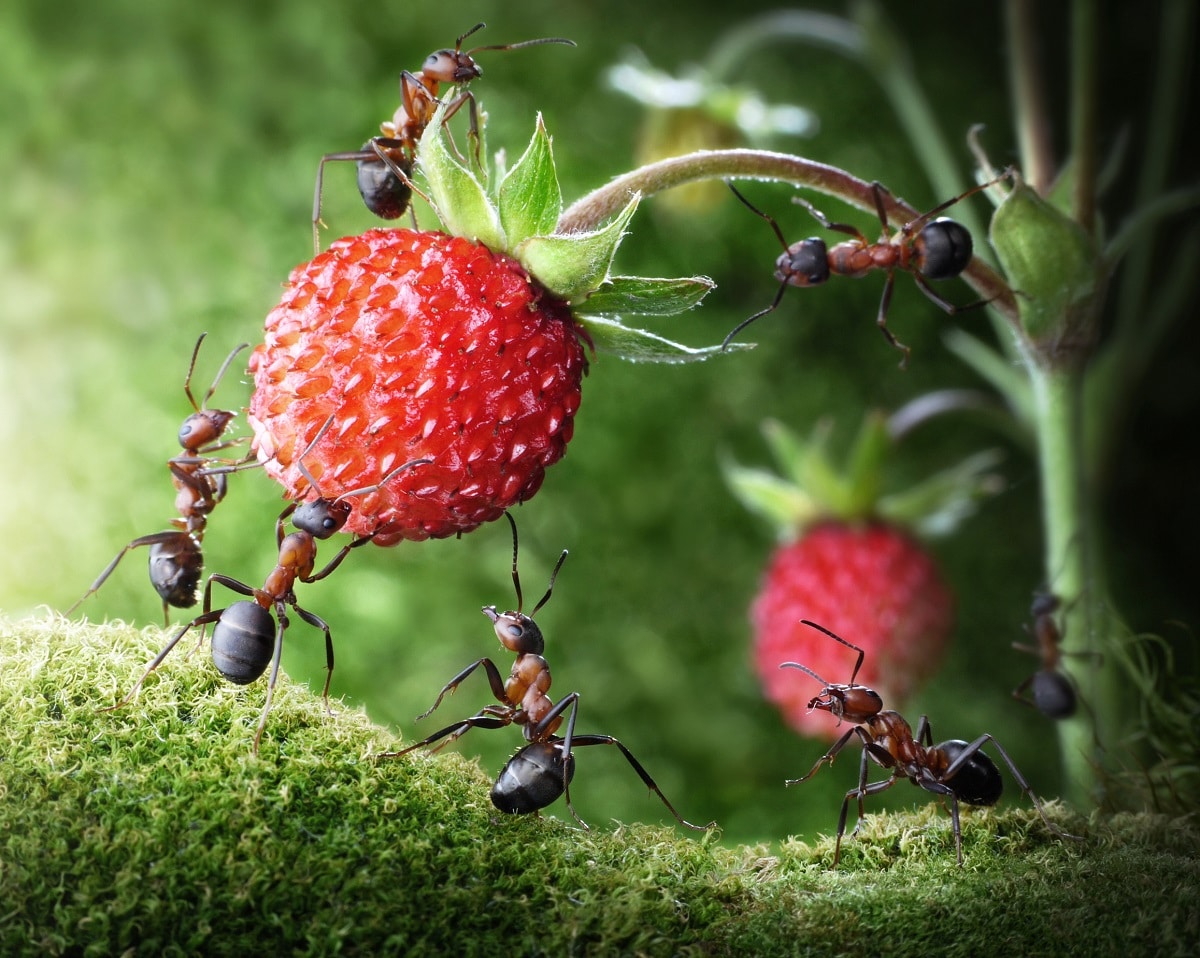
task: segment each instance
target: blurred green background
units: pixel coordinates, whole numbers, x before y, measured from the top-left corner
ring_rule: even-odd
[[[580,45],[479,54],[485,75],[473,88],[490,115],[489,145],[522,150],[537,110],[546,116],[568,202],[633,166],[644,110],[606,85],[604,71],[635,47],[665,71],[698,62],[736,22],[775,5],[696,3],[674,9],[632,2],[423,4],[116,0],[54,5],[15,0],[0,8],[0,404],[0,542],[0,612],[69,607],[125,541],[166,527],[174,498],[165,465],[187,407],[181,384],[198,333],[209,331],[195,380],[201,392],[235,343],[256,340],[290,267],[312,255],[309,215],[318,157],[359,146],[396,107],[398,74],[482,19],[477,44],[566,35]],[[929,389],[980,384],[942,345],[942,332],[956,324],[991,338],[983,311],[948,320],[900,276],[889,324],[914,353],[907,373],[873,327],[882,278],[790,292],[749,337],[759,349],[686,367],[633,366],[601,355],[592,366],[570,451],[519,516],[524,591],[535,600],[561,548],[571,550],[551,603],[539,613],[558,695],[581,692],[579,730],[615,734],[633,750],[686,818],[718,818],[729,842],[831,831],[856,761],[789,791],[781,783],[807,769],[823,745],[797,738],[762,699],[750,667],[746,610],[772,545],[772,534],[731,500],[718,470],[720,456],[765,463],[759,421],[774,416],[805,433],[819,416],[833,416],[847,442],[866,407],[894,408]],[[513,605],[508,524],[492,524],[463,539],[359,551],[328,581],[298,590],[301,603],[331,623],[338,656],[332,691],[413,740],[485,704],[486,682],[474,677],[426,723],[413,724],[449,676],[484,653],[508,666],[479,607]],[[1008,695],[1035,664],[1008,646],[1022,637],[1031,593],[1042,584],[1036,469],[1025,450],[967,420],[945,419],[906,442],[896,478],[912,480],[987,445],[1005,446],[1007,487],[956,538],[933,545],[959,600],[959,623],[946,668],[912,705],[942,738],[996,734],[1042,794],[1057,793],[1056,743],[1045,721]],[[1195,330],[1170,341],[1132,417],[1105,501],[1116,596],[1136,629],[1197,620],[1194,418],[1198,385]],[[755,54],[734,79],[817,114],[820,129],[809,139],[781,137],[769,144],[878,179],[921,209],[939,202],[872,77],[833,52],[782,44]],[[617,262],[621,273],[713,276],[720,286],[699,312],[652,328],[695,346],[713,343],[774,295],[775,238],[760,220],[718,190],[715,204],[690,215],[645,202]],[[892,10],[914,54],[917,70],[967,176],[966,129],[979,122],[997,164],[1013,159],[1000,9],[990,4],[966,17],[956,2]],[[204,538],[207,567],[258,585],[272,566],[279,491],[259,472],[238,477]],[[1153,45],[1154,18],[1112,2],[1106,25],[1104,147],[1123,129],[1136,146],[1146,85],[1120,53]],[[585,820],[661,820],[665,813],[613,749],[582,754],[573,798]],[[81,612],[151,624],[161,621],[139,549]],[[348,163],[327,170],[324,243],[375,224],[358,199]],[[321,635],[298,621],[288,635],[285,669],[320,689],[325,662]],[[784,186],[746,188],[793,239],[818,231]],[[495,771],[520,743],[515,732],[473,732],[458,747]],[[1050,87],[1061,90],[1062,12],[1043,12]],[[250,389],[234,367],[212,404],[243,407]],[[870,219],[824,200],[824,211],[876,233]],[[163,668],[208,668],[207,658],[173,656]],[[1127,162],[1107,202],[1122,212]],[[974,298],[964,285],[942,287],[956,303]],[[906,788],[878,801],[914,801]]]

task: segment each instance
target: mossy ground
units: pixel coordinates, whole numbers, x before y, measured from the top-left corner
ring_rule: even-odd
[[[54,617],[0,624],[1,797],[0,954],[642,954],[1185,954],[1200,935],[1200,832],[1193,823],[1146,816],[1085,820],[1054,806],[1053,817],[1086,840],[1060,843],[1019,804],[965,816],[965,868],[956,868],[947,816],[932,802],[918,803],[914,813],[871,816],[858,839],[847,843],[839,870],[831,870],[832,840],[734,848],[681,831],[597,822],[585,833],[553,816],[514,818],[498,814],[487,799],[488,780],[476,765],[454,753],[377,763],[373,756],[396,741],[360,713],[336,708],[331,720],[311,691],[282,679],[258,757],[250,749],[265,683],[241,691],[220,681],[204,651],[185,659],[182,647],[151,678],[134,704],[100,713],[126,691],[164,639],[161,630],[75,623]]]

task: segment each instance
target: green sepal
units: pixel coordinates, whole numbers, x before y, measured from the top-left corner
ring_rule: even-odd
[[[612,277],[584,300],[575,306],[574,311],[582,315],[622,316],[628,314],[665,317],[679,314],[694,308],[716,285],[708,277],[672,278]]]
[[[881,497],[875,510],[881,517],[911,529],[921,536],[930,537],[945,536],[955,531],[962,521],[976,512],[978,502],[1003,490],[1005,486],[1004,478],[992,470],[1005,458],[999,449],[988,449],[968,457],[956,465],[941,471],[902,491]]]
[[[998,207],[992,219],[990,237],[1010,285],[1017,294],[1022,327],[1033,342],[1059,342],[1089,333],[1073,328],[1091,316],[1090,305],[1096,289],[1098,258],[1092,242],[1080,226],[1026,185],[1018,184]]]
[[[496,210],[487,195],[486,189],[476,176],[456,159],[446,147],[443,134],[444,113],[446,108],[444,104],[435,113],[423,134],[418,148],[417,163],[423,174],[437,214],[446,232],[476,241],[497,252],[505,252],[507,247],[506,237]]]
[[[525,152],[501,181],[497,199],[500,221],[508,242],[514,248],[530,237],[553,233],[562,209],[562,198],[552,153],[551,141],[539,112],[534,133]]]
[[[640,194],[635,194],[627,205],[604,227],[594,232],[537,236],[529,238],[512,251],[521,264],[552,293],[570,302],[583,297],[600,286],[606,280],[614,256],[640,200]]]
[[[676,343],[650,332],[625,326],[618,321],[602,317],[588,317],[578,321],[584,327],[597,352],[607,353],[632,362],[649,362],[675,364],[702,361],[719,355],[730,354],[743,348],[753,348],[753,344],[734,343],[724,350],[720,345],[696,348]]]
[[[789,480],[764,469],[741,466],[729,459],[720,464],[724,477],[734,495],[749,511],[762,517],[787,540],[797,528],[803,528],[818,518],[821,513],[813,498]]]

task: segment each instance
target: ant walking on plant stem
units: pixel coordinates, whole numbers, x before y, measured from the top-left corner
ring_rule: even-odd
[[[315,190],[313,216],[314,239],[318,250],[323,171],[326,161],[356,161],[358,188],[365,204],[372,213],[385,219],[397,219],[408,209],[414,189],[411,178],[418,142],[442,102],[437,97],[442,84],[455,84],[460,91],[446,106],[446,121],[467,104],[470,118],[470,135],[478,145],[478,108],[474,95],[465,87],[483,74],[472,54],[483,51],[504,51],[551,43],[575,46],[573,41],[563,38],[539,38],[512,44],[478,46],[465,52],[461,48],[463,41],[485,26],[482,21],[456,39],[455,48],[435,51],[426,58],[418,74],[405,70],[400,77],[401,102],[392,119],[381,124],[381,133],[367,141],[360,150],[327,154],[320,159]]]
[[[175,504],[179,517],[172,520],[173,529],[139,537],[128,543],[102,571],[86,592],[67,611],[68,616],[85,600],[100,589],[128,551],[149,545],[149,576],[152,585],[163,601],[164,623],[169,623],[169,607],[190,608],[197,603],[199,583],[203,568],[202,540],[209,515],[226,495],[227,483],[224,474],[212,474],[207,469],[214,461],[210,454],[236,444],[239,440],[221,441],[222,436],[235,415],[232,411],[209,409],[207,405],[235,356],[249,345],[241,343],[226,357],[201,403],[197,403],[191,389],[191,381],[200,348],[207,334],[201,334],[194,348],[184,386],[185,393],[194,411],[182,423],[178,437],[183,453],[166,461],[176,490]]]
[[[517,610],[499,613],[494,605],[481,609],[489,619],[502,646],[518,655],[506,682],[492,659],[484,656],[458,673],[441,690],[432,706],[416,720],[425,718],[475,670],[482,667],[499,705],[487,705],[477,714],[453,724],[402,750],[382,753],[379,758],[397,757],[438,742],[434,751],[454,741],[473,728],[494,729],[517,723],[529,744],[518,751],[503,768],[491,791],[491,800],[498,810],[511,814],[534,814],[564,795],[569,812],[584,829],[589,828],[574,810],[568,789],[576,768],[573,748],[596,745],[615,745],[648,788],[656,794],[680,825],[701,831],[715,826],[715,821],[699,827],[681,818],[669,800],[626,746],[610,734],[575,734],[579,693],[573,691],[556,704],[547,695],[551,682],[550,668],[543,656],[544,636],[532,618],[550,599],[556,577],[568,554],[564,549],[551,574],[547,590],[528,616],[522,612],[523,598],[517,566],[518,542],[516,522],[510,513],[505,513],[513,532],[512,577],[517,598]],[[569,711],[563,736],[555,735]]]
[[[881,226],[881,238],[873,244],[852,224],[832,222],[806,199],[793,196],[793,202],[803,206],[825,229],[850,235],[851,239],[828,248],[820,237],[810,237],[789,245],[775,219],[750,203],[732,184],[728,184],[735,196],[748,208],[770,224],[785,251],[776,260],[775,278],[781,283],[771,304],[738,324],[724,339],[722,349],[726,348],[736,335],[756,320],[777,309],[788,286],[805,287],[823,285],[832,274],[857,278],[879,268],[887,273],[876,322],[887,341],[904,355],[899,367],[906,368],[911,350],[892,334],[886,323],[897,269],[909,273],[925,296],[950,315],[987,305],[987,299],[958,307],[944,299],[927,282],[960,276],[973,258],[973,244],[970,232],[959,223],[938,213],[1012,175],[1009,169],[1001,175],[940,204],[903,225],[892,236],[885,203],[892,196],[878,181],[871,185],[872,198]]]
[[[304,621],[325,633],[327,672],[323,693],[326,711],[332,714],[327,698],[335,662],[330,627],[319,617],[299,605],[294,590],[295,582],[312,583],[329,576],[352,550],[372,541],[373,535],[356,535],[321,571],[315,572],[317,541],[327,539],[344,527],[353,510],[348,498],[372,493],[411,467],[429,463],[429,459],[410,460],[387,474],[375,485],[348,491],[332,500],[321,496],[315,480],[308,478],[318,497],[306,503],[291,502],[276,519],[277,564],[260,589],[218,572],[210,575],[205,587],[202,613],[176,632],[156,656],[125,698],[105,711],[123,707],[135,697],[144,682],[186,634],[196,626],[201,626],[201,644],[207,627],[212,623],[211,656],[219,672],[233,684],[248,685],[260,677],[270,663],[271,669],[265,701],[253,743],[253,751],[257,754],[271,704],[280,666],[284,636],[290,621],[286,612],[289,607]],[[214,582],[246,598],[221,609],[212,610],[211,593]],[[314,448],[334,419],[328,418],[298,461]],[[285,534],[285,521],[290,518],[297,531]],[[238,471],[236,464],[225,471]]]
[[[1057,595],[1039,592],[1031,605],[1032,631],[1036,646],[1015,642],[1011,644],[1014,649],[1040,657],[1042,667],[1023,681],[1013,692],[1013,697],[1023,703],[1036,708],[1045,716],[1052,719],[1066,719],[1076,713],[1078,697],[1071,678],[1059,668],[1064,655],[1096,656],[1095,651],[1065,652],[1061,647],[1063,637],[1056,615],[1062,604]]]
[[[993,806],[1004,791],[998,768],[981,749],[989,741],[1006,763],[1018,786],[1029,798],[1047,828],[1059,838],[1074,838],[1049,821],[1039,800],[1004,749],[988,732],[969,742],[949,739],[934,746],[927,716],[921,716],[915,732],[898,712],[883,709],[883,702],[876,690],[854,683],[865,654],[862,649],[812,621],[802,619],[803,623],[859,653],[848,684],[831,684],[802,664],[784,661],[780,666],[799,669],[822,684],[822,691],[809,702],[808,708],[823,710],[853,726],[802,777],[785,782],[788,786],[809,780],[824,764],[830,764],[855,735],[862,743],[859,783],[846,793],[839,815],[834,862],[837,867],[851,798],[858,801],[858,817],[851,838],[857,833],[864,816],[863,798],[882,792],[903,779],[942,797],[949,805],[959,867],[963,864],[959,803],[978,806]],[[886,780],[868,783],[870,762],[892,772]]]

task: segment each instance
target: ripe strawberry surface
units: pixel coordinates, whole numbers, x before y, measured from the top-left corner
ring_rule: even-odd
[[[345,530],[375,536],[380,545],[465,533],[535,494],[547,468],[562,457],[570,440],[587,364],[578,328],[565,304],[542,289],[515,260],[460,237],[432,232],[378,229],[341,240],[291,273],[284,297],[266,319],[266,337],[250,359],[256,385],[249,412],[255,449],[267,472],[284,485],[288,499],[312,498],[311,485],[296,461],[300,454],[321,495],[330,498],[377,483],[399,465],[418,457],[433,460],[401,473],[379,489],[353,498],[354,510]],[[312,449],[304,451],[332,415],[332,424]]]
[[[900,709],[911,692],[937,669],[954,621],[952,599],[930,556],[908,534],[886,523],[852,524],[829,520],[812,527],[798,539],[777,549],[772,557],[751,610],[756,668],[768,699],[778,705],[790,725],[807,735],[833,740],[845,732],[828,713],[808,710],[808,703],[821,689],[814,680],[797,669],[780,669],[780,662],[795,661],[808,667],[830,683],[848,683],[858,654],[800,622],[804,619],[816,621],[866,652],[855,682],[880,692],[885,708]]]

